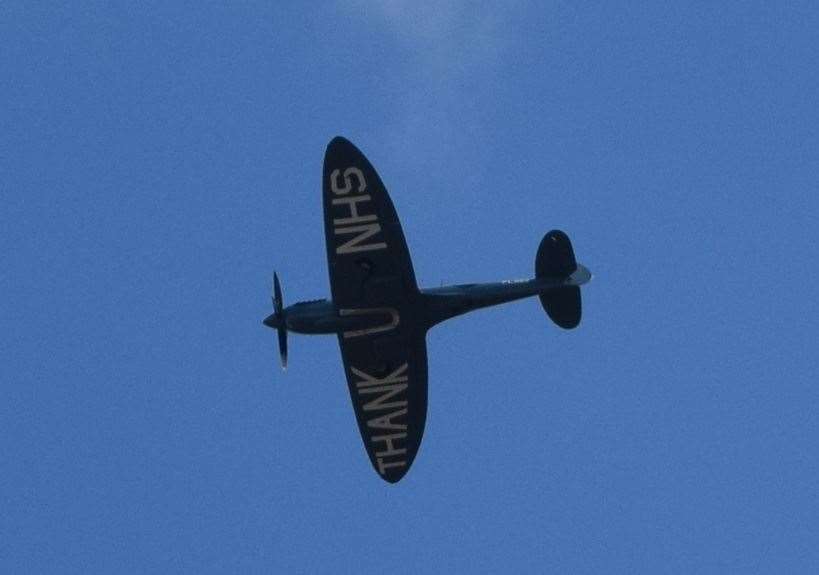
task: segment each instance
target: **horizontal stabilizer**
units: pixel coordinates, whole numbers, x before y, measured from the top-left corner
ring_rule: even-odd
[[[563,279],[572,275],[577,269],[577,264],[571,243],[567,235],[559,230],[553,230],[546,234],[540,244],[536,258],[536,276],[540,278]],[[582,308],[580,290],[578,286],[566,286],[551,289],[543,292],[539,295],[540,301],[551,320],[560,327],[566,329],[572,329],[579,325],[582,313]]]
[[[580,288],[576,286],[571,286],[554,289],[539,295],[540,300],[550,319],[558,326],[565,329],[572,329],[578,326],[580,322],[582,309],[581,301]]]

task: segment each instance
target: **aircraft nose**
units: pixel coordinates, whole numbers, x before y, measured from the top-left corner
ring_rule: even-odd
[[[269,315],[263,320],[263,324],[271,328],[276,329],[279,327],[279,319],[275,313]]]

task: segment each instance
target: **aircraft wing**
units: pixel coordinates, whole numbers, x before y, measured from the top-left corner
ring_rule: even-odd
[[[340,305],[392,300],[417,292],[417,285],[409,253],[398,217],[383,183],[370,163],[356,147],[344,138],[336,137],[329,143],[325,156],[323,182],[323,199],[329,272],[333,301]]]
[[[350,327],[338,335],[347,380],[358,424],[366,450],[375,469],[383,479],[393,483],[400,480],[408,470],[420,446],[426,418],[427,388],[426,326],[416,307],[420,298],[409,253],[395,209],[380,178],[364,155],[349,141],[339,137],[329,143],[325,156],[323,182],[323,199],[329,272],[333,301],[339,317],[351,317]]]
[[[427,361],[424,335],[417,336],[400,334],[380,337],[345,339],[341,333],[339,339],[345,371],[359,429],[372,465],[382,478],[391,483],[397,482],[406,474],[416,455],[422,439],[426,418],[427,396]]]

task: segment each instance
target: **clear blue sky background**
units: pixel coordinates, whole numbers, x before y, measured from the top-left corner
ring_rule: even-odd
[[[819,8],[812,2],[631,3],[509,2],[489,6],[454,0],[432,2],[340,0],[335,2],[247,3],[228,9],[191,3],[88,3],[61,8],[38,2],[3,2],[0,14],[0,571],[92,573],[449,572],[676,573],[816,573],[819,569],[819,398],[817,375]],[[290,336],[291,370],[279,370],[274,334],[259,323],[270,310],[270,277],[279,271],[287,302],[329,295],[320,198],[322,156],[327,142],[340,133],[368,154],[390,190],[404,225],[420,284],[530,277],[538,243],[547,229],[564,228],[596,278],[584,291],[584,322],[573,333],[552,327],[535,299],[486,310],[438,326],[429,334],[429,415],[424,444],[410,474],[398,485],[386,485],[371,469],[356,428],[335,338]]]

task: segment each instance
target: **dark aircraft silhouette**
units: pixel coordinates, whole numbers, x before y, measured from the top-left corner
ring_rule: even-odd
[[[332,299],[301,302],[284,308],[280,282],[274,273],[273,313],[263,323],[277,330],[283,368],[287,362],[287,331],[306,334],[337,334],[358,424],[371,463],[383,479],[394,484],[407,473],[421,443],[427,412],[427,365],[425,335],[430,328],[442,321],[474,310],[537,295],[549,317],[561,328],[573,329],[581,322],[580,286],[591,279],[590,271],[577,263],[567,234],[557,230],[546,233],[537,250],[534,279],[482,284],[466,284],[419,290],[405,240],[395,209],[379,176],[364,155],[349,141],[338,136],[331,141],[324,156],[323,193],[325,231]]]

